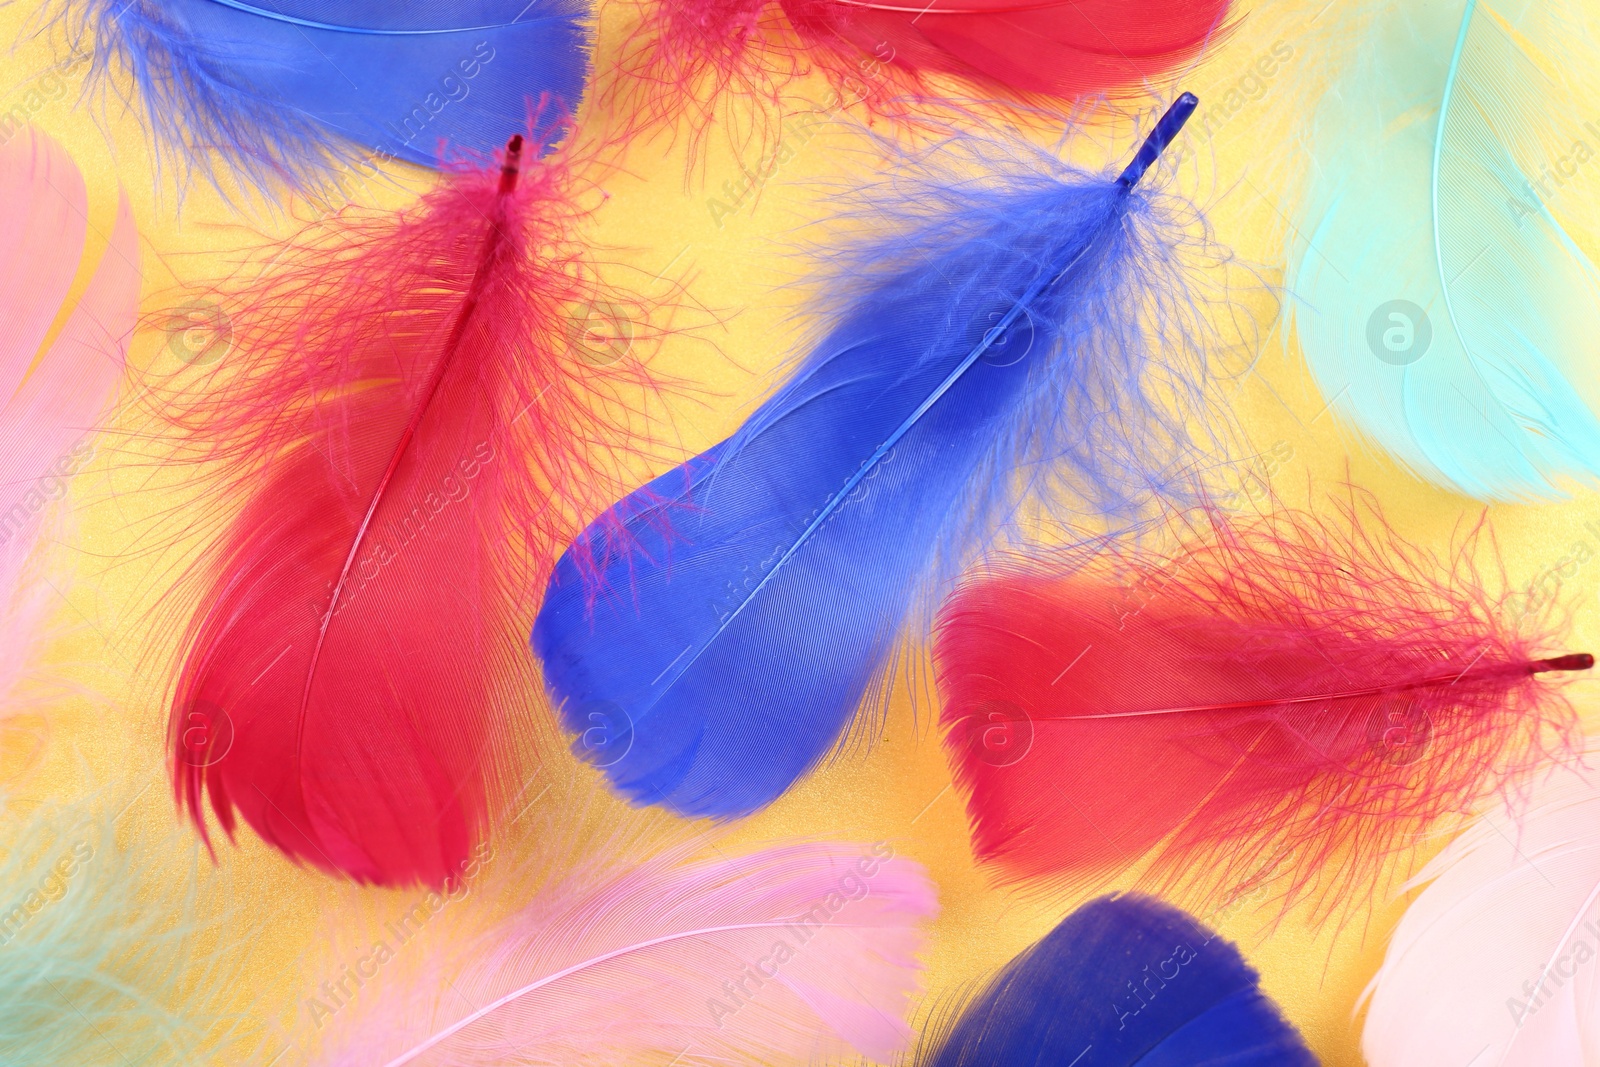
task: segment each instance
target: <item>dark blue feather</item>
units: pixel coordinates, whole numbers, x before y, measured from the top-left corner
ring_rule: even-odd
[[[336,163],[358,163],[370,174],[390,157],[430,167],[457,153],[491,155],[513,134],[524,131],[542,100],[554,111],[576,109],[588,68],[592,0],[458,0],[446,4],[399,0],[61,0],[60,13],[79,48],[91,37],[94,72],[103,76],[119,68],[131,73],[132,87],[162,153],[217,180],[217,156],[242,182],[257,189],[315,190]]]
[[[1102,897],[1078,909],[1041,941],[1016,958],[955,1016],[935,1024],[925,1036],[917,1067],[1199,1067],[1313,1067],[1318,1062],[1258,986],[1258,977],[1235,947],[1181,911],[1147,897]]]
[[[1027,166],[914,190],[903,205],[919,218],[895,234],[843,254],[825,334],[788,381],[732,438],[631,495],[585,532],[556,568],[531,639],[567,728],[580,736],[577,746],[629,798],[695,816],[736,817],[767,805],[839,743],[857,710],[882,682],[909,613],[932,580],[967,561],[1026,498],[1101,516],[1133,513],[1168,459],[1183,452],[1180,426],[1151,396],[1154,360],[1179,358],[1154,343],[1151,309],[1169,304],[1176,273],[1157,203],[1123,182],[1031,162]]]

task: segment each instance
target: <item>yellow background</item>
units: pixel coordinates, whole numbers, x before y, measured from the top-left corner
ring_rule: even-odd
[[[707,205],[740,171],[723,138],[707,138],[704,171],[686,180],[682,149],[641,148],[603,182],[609,195],[594,236],[641,277],[681,283],[693,302],[710,310],[703,327],[669,339],[650,359],[657,370],[694,383],[697,394],[674,403],[671,441],[687,455],[728,435],[767,391],[799,330],[788,295],[773,295],[797,273],[783,246],[796,224],[826,211],[817,182],[847,177],[864,161],[858,133],[834,123],[800,145],[759,193],[723,219]],[[73,487],[73,536],[55,552],[65,593],[47,666],[77,689],[4,733],[16,814],[43,798],[72,796],[94,788],[136,799],[119,830],[162,842],[174,871],[187,871],[191,834],[163,839],[175,822],[163,766],[162,661],[150,606],[175,559],[138,542],[141,521],[183,497],[145,489],[147,472],[119,466],[117,447],[104,447]],[[929,867],[943,904],[927,957],[926,988],[937,997],[990,972],[1045,932],[1079,900],[997,890],[971,862],[964,819],[934,733],[900,697],[878,742],[815,773],[769,810],[733,829],[728,848],[796,835],[891,842]],[[1172,185],[1204,205],[1216,239],[1259,270],[1267,286],[1237,294],[1251,319],[1273,325],[1284,219],[1293,212],[1287,183],[1303,162],[1278,150],[1284,130],[1317,89],[1318,46],[1311,24],[1325,0],[1258,9],[1185,80],[1206,109],[1226,104],[1210,138],[1191,136]],[[399,913],[416,893],[358,892],[288,865],[245,832],[239,848],[221,850],[222,873],[208,885],[227,895],[222,949],[235,972],[220,1000],[242,1014],[241,1038],[216,1054],[219,1062],[299,1063],[305,1054],[305,1000],[338,966],[330,915]],[[180,211],[170,187],[158,192],[139,119],[114,109],[100,119],[78,101],[82,66],[68,75],[68,92],[39,106],[33,123],[65,144],[86,175],[93,207],[88,265],[104,246],[120,183],[131,197],[143,239],[144,311],[151,314],[226,267],[219,250],[241,246],[242,225],[276,237],[293,231],[286,218],[260,210],[241,219],[204,185],[191,188]],[[1443,549],[1458,521],[1478,515],[1479,505],[1419,483],[1352,442],[1331,414],[1277,330],[1262,338],[1256,371],[1227,391],[1257,453],[1286,442],[1294,456],[1274,474],[1273,487],[1291,501],[1345,476],[1376,493],[1401,533]],[[1267,989],[1329,1065],[1359,1064],[1358,995],[1376,967],[1403,902],[1384,894],[1339,927],[1316,930],[1302,916],[1242,906],[1208,918],[1261,968]],[[1600,514],[1600,499],[1587,492],[1567,502],[1490,509],[1511,578],[1522,585],[1551,570]],[[0,111],[16,106],[63,54],[45,38],[29,36],[34,4],[0,7],[0,40],[21,40],[0,81]],[[1575,608],[1574,649],[1596,647],[1593,568],[1566,579],[1562,591]],[[160,334],[140,336],[129,376],[172,373],[174,357]],[[397,186],[372,191],[379,202],[402,205],[427,176],[396,167]],[[1106,128],[1101,139],[1114,160],[1132,150],[1126,124]],[[1268,79],[1250,73],[1277,45],[1292,53]],[[607,9],[600,45],[605,52],[628,13]],[[39,762],[18,755],[42,729],[49,743]],[[1582,173],[1566,195],[1594,195],[1596,176]],[[1573,690],[1580,709],[1588,706],[1588,681]],[[820,83],[805,88],[820,102],[828,90]],[[209,1005],[220,994],[209,989],[194,994]],[[152,907],[164,897],[153,872]]]

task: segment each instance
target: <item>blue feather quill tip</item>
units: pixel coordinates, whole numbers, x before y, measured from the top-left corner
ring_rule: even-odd
[[[1201,391],[1202,369],[1184,364],[1185,339],[1172,333],[1193,314],[1176,224],[1158,200],[1113,179],[1061,166],[1042,173],[1035,157],[1017,165],[918,182],[898,200],[878,198],[873,217],[894,219],[888,231],[832,254],[831,289],[818,304],[821,335],[783,384],[732,437],[621,501],[579,537],[554,570],[531,641],[577,753],[601,769],[624,797],[693,817],[736,818],[770,804],[842,743],[863,706],[879,706],[899,643],[924,633],[929,593],[984,550],[1029,505],[1070,524],[1130,521],[1194,467],[1186,416]]]
[[[1012,962],[962,1008],[931,1024],[916,1060],[918,1067],[1033,1067],[1044,1064],[1085,1067],[1313,1067],[1318,1062],[1259,986],[1258,976],[1234,946],[1184,912],[1145,896],[1108,896],[1085,904]]]

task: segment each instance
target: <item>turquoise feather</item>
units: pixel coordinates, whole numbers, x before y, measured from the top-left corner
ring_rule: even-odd
[[[1581,171],[1600,143],[1582,120],[1600,118],[1595,98],[1575,85],[1599,59],[1564,0],[1528,0],[1501,8],[1473,0],[1395,1],[1358,7],[1333,34],[1355,44],[1321,95],[1308,128],[1304,221],[1293,231],[1288,282],[1300,347],[1333,413],[1420,478],[1485,501],[1557,497],[1600,474],[1600,375],[1595,374],[1600,325],[1600,274],[1580,245],[1593,198],[1578,186],[1600,178]]]
[[[0,954],[0,1063],[12,1067],[137,1067],[206,1062],[205,1053],[231,1037],[233,1025],[221,1014],[204,1012],[212,997],[231,984],[204,970],[206,958],[193,952],[201,932],[194,921],[194,879],[178,892],[161,891],[146,874],[157,860],[170,869],[177,855],[194,853],[171,841],[164,850],[118,848],[115,805],[102,814],[81,807],[45,809],[26,816],[8,809],[0,815]]]

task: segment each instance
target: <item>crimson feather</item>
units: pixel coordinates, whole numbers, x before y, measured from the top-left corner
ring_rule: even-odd
[[[1370,885],[1380,866],[1445,816],[1468,813],[1490,793],[1513,787],[1525,770],[1568,747],[1576,721],[1553,680],[1594,663],[1590,655],[1549,655],[1561,629],[1549,613],[1512,610],[1521,601],[1491,592],[1473,558],[1485,541],[1481,521],[1444,558],[1403,542],[1373,506],[1353,494],[1328,512],[1291,511],[1239,519],[1211,509],[1181,522],[1176,551],[1112,550],[1100,556],[1012,557],[962,586],[941,611],[936,650],[948,755],[967,800],[976,853],[1012,878],[1085,884],[1146,860],[1141,877],[1164,889],[1223,885],[1238,894],[1274,883],[1287,903],[1304,898],[1328,905],[1350,888]]]
[[[983,100],[1050,108],[1092,99],[1141,99],[1225,32],[1231,0],[882,0],[641,0],[638,21],[615,60],[610,84],[601,94],[602,105],[644,127],[674,120],[688,111],[706,125],[718,118],[717,101],[726,93],[752,94],[780,104],[790,80],[816,69],[834,86],[836,106],[865,105],[870,113],[904,120],[929,103],[955,103],[932,79],[954,79],[968,108]]]
[[[614,451],[648,377],[637,360],[586,346],[579,331],[587,311],[630,306],[598,281],[574,233],[583,215],[563,153],[529,165],[517,136],[499,169],[464,169],[399,215],[350,209],[272,253],[273,271],[228,293],[236,352],[212,369],[170,414],[192,456],[221,471],[210,505],[232,516],[192,576],[202,589],[184,636],[184,661],[170,704],[170,746],[177,800],[205,834],[202,795],[231,837],[238,816],[288,857],[367,883],[441,885],[456,872],[485,828],[505,739],[520,721],[510,713],[536,691],[523,642],[526,589],[540,589],[557,552],[618,490]]]

